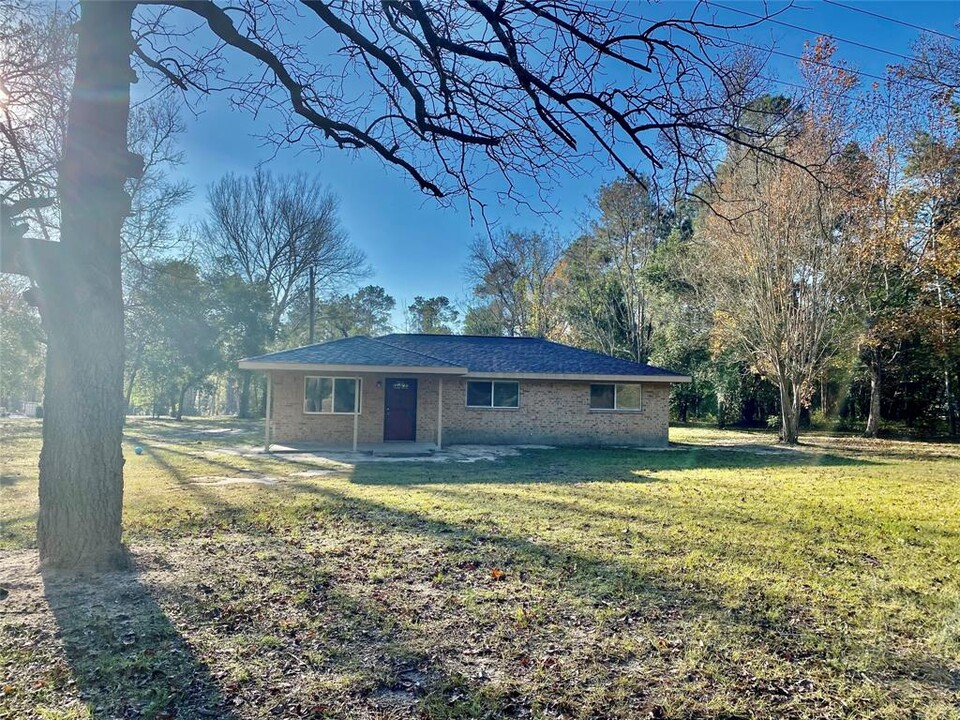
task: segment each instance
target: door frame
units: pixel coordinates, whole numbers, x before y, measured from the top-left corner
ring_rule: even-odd
[[[416,442],[417,432],[417,424],[418,402],[419,383],[417,378],[397,377],[389,377],[384,379],[384,413],[383,436],[383,442]],[[408,382],[413,384],[413,438],[408,440],[399,440],[387,439],[388,408],[389,384],[397,381],[401,381]]]

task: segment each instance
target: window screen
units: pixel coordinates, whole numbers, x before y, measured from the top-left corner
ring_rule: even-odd
[[[354,413],[357,409],[357,382],[355,379],[343,378],[339,378],[334,381],[334,412],[341,413]]]
[[[639,410],[641,406],[641,386],[638,384],[618,384],[616,390],[616,405],[617,409],[626,409]]]
[[[519,382],[494,382],[493,387],[493,407],[516,408],[519,406]]]
[[[591,384],[590,389],[590,409],[617,410],[640,410],[642,401],[642,386],[638,384]]]

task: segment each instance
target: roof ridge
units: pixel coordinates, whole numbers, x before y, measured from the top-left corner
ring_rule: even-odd
[[[299,346],[261,353],[258,355],[245,358],[241,358],[241,360],[251,360],[272,355],[315,347],[321,345],[325,345],[346,340],[362,339],[376,340],[366,335],[355,335],[339,338],[335,338],[319,342],[309,343]]]
[[[378,338],[369,338],[371,341],[379,343],[392,348],[412,353],[443,363],[452,367],[465,367],[463,366],[445,359],[415,350],[390,343],[383,340],[382,337],[389,337],[389,335]],[[391,335],[395,335],[398,333],[391,333]]]
[[[538,338],[544,342],[554,345],[607,358],[611,358],[670,374],[679,375],[683,375],[683,373],[679,373],[663,366],[653,365],[648,362],[640,362],[631,358],[623,358],[596,350],[578,347],[546,338]]]
[[[442,333],[389,333],[376,339],[393,336],[414,337],[447,338],[469,338],[490,339],[513,340],[545,340],[547,339],[536,336],[520,335],[514,335],[510,336],[504,335],[492,335],[453,333],[446,334]]]
[[[684,374],[665,367],[605,353],[599,350],[579,347],[545,337],[533,336],[514,336],[463,334],[410,333],[390,333],[371,340],[419,354],[437,361],[460,366],[447,360],[399,345],[392,345],[383,338],[398,337],[432,338],[451,339],[466,338],[470,339],[514,341],[520,340],[535,341],[551,345],[566,350],[601,358],[622,362],[667,374],[678,375]]]

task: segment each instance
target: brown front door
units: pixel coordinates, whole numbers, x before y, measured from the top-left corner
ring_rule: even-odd
[[[385,384],[384,441],[416,441],[417,379],[410,379],[387,378]]]

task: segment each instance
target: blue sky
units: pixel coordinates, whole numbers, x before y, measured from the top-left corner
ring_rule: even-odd
[[[467,296],[462,270],[470,240],[483,230],[472,222],[462,200],[446,208],[421,193],[412,181],[395,169],[385,167],[370,155],[327,150],[322,153],[292,149],[283,151],[266,166],[275,172],[303,170],[318,174],[340,197],[342,221],[354,243],[366,252],[375,274],[367,281],[384,286],[402,308],[417,295],[445,295],[456,301]],[[213,95],[198,105],[199,115],[184,114],[188,128],[182,143],[186,161],[179,170],[195,187],[195,198],[185,210],[185,216],[202,217],[206,186],[227,172],[248,173],[274,153],[256,136],[264,134],[264,123],[230,107],[225,96]],[[919,31],[821,2],[798,0],[779,20],[860,43],[908,55]],[[519,229],[551,228],[566,237],[575,233],[581,218],[590,210],[589,198],[602,183],[618,176],[610,167],[598,166],[592,173],[569,178],[547,192],[558,211],[542,217],[526,209],[491,201],[491,217],[501,226]],[[860,8],[954,35],[960,34],[955,26],[960,15],[960,2],[861,2],[842,0]],[[738,38],[764,46],[772,44],[780,51],[798,56],[813,34],[769,23]],[[882,75],[885,67],[897,58],[840,41],[837,55],[863,72]],[[797,79],[796,60],[772,56],[769,75],[789,82]],[[652,11],[660,14],[689,13],[690,2],[663,2]],[[726,6],[748,12],[763,13],[762,3],[717,0]],[[717,9],[720,19],[745,21],[749,18],[738,13]],[[629,11],[636,14],[652,12],[647,3],[637,3]],[[773,10],[784,4],[770,3]]]

